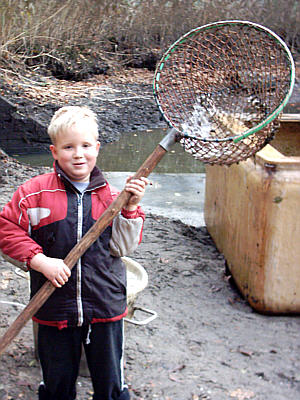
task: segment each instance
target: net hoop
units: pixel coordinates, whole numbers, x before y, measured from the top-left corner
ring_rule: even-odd
[[[188,32],[175,41],[163,55],[156,68],[153,81],[153,91],[156,102],[161,113],[169,125],[170,126],[175,128],[181,136],[203,141],[204,142],[216,142],[231,141],[236,143],[258,132],[266,127],[279,116],[291,97],[295,82],[295,67],[293,58],[291,53],[285,42],[276,34],[268,28],[253,22],[238,20],[226,20],[204,25],[196,28]],[[168,60],[176,50],[182,47],[186,41],[200,32],[208,31],[213,28],[227,26],[231,25],[246,25],[255,29],[263,32],[268,35],[283,48],[289,64],[290,65],[289,82],[289,89],[284,98],[276,108],[261,121],[256,125],[241,134],[229,136],[225,138],[207,138],[199,136],[192,136],[183,132],[179,127],[174,125],[172,121],[168,116],[166,112],[166,105],[159,99],[160,87],[160,83],[161,75],[164,71],[165,65]]]

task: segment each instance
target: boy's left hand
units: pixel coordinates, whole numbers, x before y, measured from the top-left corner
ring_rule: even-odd
[[[145,193],[146,186],[148,185],[149,181],[146,177],[142,177],[138,179],[133,179],[131,176],[127,178],[125,186],[125,190],[133,194],[130,198],[127,204],[124,208],[129,211],[133,211],[136,210],[138,204],[141,200]]]

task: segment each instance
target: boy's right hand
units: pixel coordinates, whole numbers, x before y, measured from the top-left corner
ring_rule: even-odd
[[[35,270],[42,273],[55,287],[59,288],[63,286],[67,282],[69,277],[71,276],[71,272],[68,266],[64,263],[62,259],[47,257],[42,253],[38,253],[32,258],[30,263],[30,267]]]

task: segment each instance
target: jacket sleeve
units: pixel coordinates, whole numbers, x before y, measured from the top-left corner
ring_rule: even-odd
[[[27,203],[29,195],[26,191],[26,183],[17,190],[8,204],[6,204],[0,214],[0,247],[2,256],[15,265],[27,271],[31,260],[34,255],[43,252],[42,248],[30,237],[30,223],[27,211]]]
[[[131,212],[123,209],[121,213],[117,215],[113,221],[112,226],[112,236],[110,242],[110,251],[113,256],[121,257],[128,255],[134,251],[142,240],[142,234],[145,215],[143,211],[139,205],[136,211]]]

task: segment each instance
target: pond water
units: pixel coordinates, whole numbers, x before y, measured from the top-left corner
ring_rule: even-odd
[[[180,220],[185,223],[197,227],[205,225],[204,218],[205,169],[203,164],[184,151],[181,145],[176,143],[163,158],[149,177],[152,184],[148,186],[146,193],[142,201],[144,212]],[[144,161],[153,151],[157,145],[165,135],[167,131],[160,129],[130,132],[124,135],[120,141],[107,144],[100,149],[98,163],[109,183],[120,190],[123,189],[127,176],[137,171]],[[34,154],[15,156],[19,161],[32,165],[52,166],[53,160],[50,153]]]
[[[156,129],[144,131],[132,131],[124,134],[119,141],[106,144],[100,148],[97,165],[104,171],[128,171],[135,172],[142,164],[148,156],[152,153],[156,146],[166,134],[166,129]],[[186,153],[180,144],[176,143],[155,168],[155,173],[204,173],[204,165],[190,155]],[[43,153],[39,154],[31,154],[19,156],[14,154],[15,158],[24,163],[36,166],[52,166],[53,160],[50,153]]]

